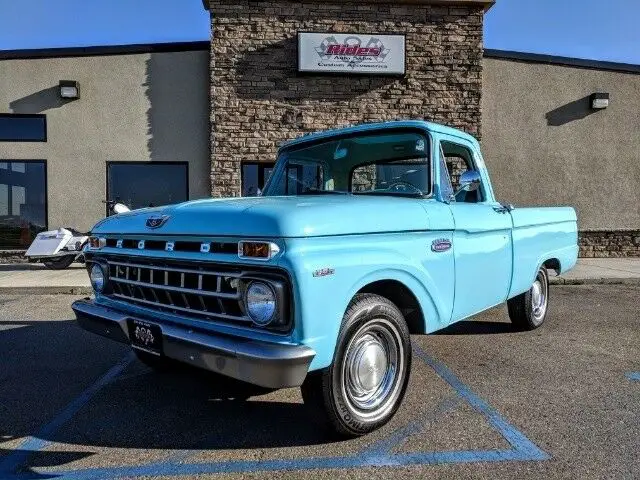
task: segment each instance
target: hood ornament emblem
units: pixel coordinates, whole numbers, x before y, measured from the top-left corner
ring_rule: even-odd
[[[154,216],[147,218],[145,224],[147,228],[154,229],[158,228],[165,224],[166,222],[170,217],[167,215],[163,215],[161,216]]]

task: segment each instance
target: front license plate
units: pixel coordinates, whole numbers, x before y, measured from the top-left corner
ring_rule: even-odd
[[[136,319],[129,319],[128,322],[129,336],[132,347],[157,355],[161,355],[162,351],[162,331],[159,325]]]

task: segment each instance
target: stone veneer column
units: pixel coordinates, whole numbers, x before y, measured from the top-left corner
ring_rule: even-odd
[[[213,196],[239,196],[241,184],[241,161],[273,161],[279,143],[309,132],[364,122],[404,119],[425,119],[458,127],[476,136],[480,135],[481,107],[482,34],[484,6],[479,0],[468,0],[468,6],[448,6],[425,0],[414,0],[409,3],[381,3],[376,1],[340,2],[211,0],[212,35],[211,50],[211,181]],[[301,75],[297,73],[297,31],[406,34],[406,77]]]

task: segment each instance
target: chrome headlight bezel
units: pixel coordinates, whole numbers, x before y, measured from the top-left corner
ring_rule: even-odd
[[[89,276],[91,285],[94,291],[99,294],[105,292],[107,285],[108,279],[107,274],[103,266],[98,263],[92,263],[92,264],[89,270]]]
[[[292,306],[290,302],[291,294],[288,287],[288,283],[278,278],[250,273],[243,276],[240,280],[241,285],[239,289],[241,293],[241,300],[240,304],[244,315],[246,315],[251,322],[253,327],[267,330],[276,333],[281,333],[288,332],[292,326],[293,316]],[[249,287],[254,283],[265,284],[273,293],[275,297],[275,309],[268,321],[256,320],[249,311],[247,297]]]
[[[278,296],[270,283],[265,281],[257,280],[252,280],[247,285],[244,291],[244,303],[247,314],[254,324],[260,327],[265,327],[272,323],[278,316],[279,306]],[[270,301],[274,304],[270,308],[271,311],[265,316],[260,316],[259,313],[255,312],[255,305],[252,307],[250,299],[251,289],[264,288],[263,292],[268,292],[271,297]]]

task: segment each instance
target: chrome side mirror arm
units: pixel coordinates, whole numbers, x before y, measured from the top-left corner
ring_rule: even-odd
[[[481,181],[481,177],[478,171],[473,170],[469,170],[460,175],[460,183],[457,191],[453,194],[453,198],[457,197],[457,195],[463,191],[472,192],[470,191],[475,191],[480,187]]]

